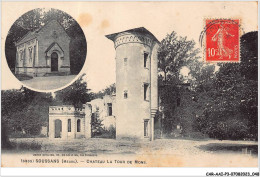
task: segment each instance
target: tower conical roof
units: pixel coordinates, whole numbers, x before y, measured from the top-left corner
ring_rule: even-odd
[[[121,33],[129,33],[136,32],[142,34],[147,34],[151,36],[156,42],[160,43],[159,41],[150,31],[143,27],[138,27],[140,28],[135,28],[119,32],[107,35],[106,36],[107,38],[113,41],[114,41],[117,35]]]

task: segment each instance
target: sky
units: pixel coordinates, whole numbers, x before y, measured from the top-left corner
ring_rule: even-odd
[[[257,2],[44,2],[44,4],[40,2],[2,2],[2,16],[1,65],[2,69],[1,88],[4,89],[21,88],[21,83],[13,75],[7,65],[4,52],[4,44],[8,31],[13,23],[23,14],[35,8],[55,8],[63,11],[69,14],[79,23],[83,30],[87,41],[87,55],[85,63],[80,75],[86,72],[86,78],[89,88],[94,92],[100,91],[115,82],[115,51],[113,42],[106,38],[105,35],[139,27],[144,27],[150,31],[160,41],[168,34],[174,31],[180,36],[187,36],[187,40],[194,40],[199,48],[203,51],[203,47],[199,46],[199,36],[205,25],[205,19],[217,19],[221,18],[236,19],[240,19],[241,27],[241,34],[252,31],[258,30],[257,15]],[[183,73],[187,74],[188,70],[184,69]],[[203,60],[203,53],[201,53],[202,58]],[[72,82],[77,79],[76,77]]]

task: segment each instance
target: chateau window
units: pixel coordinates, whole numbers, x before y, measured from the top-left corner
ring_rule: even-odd
[[[148,126],[149,120],[144,120],[144,137],[147,137],[148,135]]]
[[[146,69],[147,65],[148,57],[148,53],[145,52],[144,55],[144,66]]]
[[[68,119],[68,132],[71,132],[71,119]]]
[[[124,99],[127,99],[128,97],[128,91],[126,89],[124,92]]]
[[[149,84],[145,83],[144,86],[144,100],[148,100],[149,99],[148,96],[148,89],[149,91],[148,87],[149,89]]]
[[[79,129],[81,128],[80,125],[81,123],[79,118],[77,121],[77,132],[78,132],[82,131]]]
[[[112,116],[112,103],[107,103],[108,107],[108,116]]]

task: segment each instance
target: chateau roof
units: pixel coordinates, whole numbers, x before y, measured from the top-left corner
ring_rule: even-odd
[[[160,43],[159,41],[150,31],[143,27],[138,27],[140,28],[135,28],[124,31],[111,34],[105,36],[107,37],[107,38],[113,41],[114,41],[117,35],[121,33],[131,33],[138,32],[136,33],[146,34],[150,35],[153,39],[159,43]]]

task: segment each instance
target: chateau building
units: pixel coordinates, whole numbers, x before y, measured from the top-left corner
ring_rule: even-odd
[[[91,109],[90,105],[86,104],[81,108],[75,108],[75,107],[71,105],[55,106],[50,106],[49,109],[49,139],[58,138],[65,140],[67,139],[84,138],[90,138],[91,136]]]
[[[85,135],[85,137],[90,137],[91,127],[91,115],[96,112],[99,112],[100,118],[103,120],[104,128],[115,125],[116,127],[116,138],[130,137],[131,138],[145,139],[154,140],[154,118],[158,108],[158,61],[157,54],[159,46],[159,42],[154,35],[145,28],[142,27],[108,35],[106,37],[114,42],[114,46],[116,51],[116,95],[102,97],[104,99],[95,99],[85,105],[83,110],[78,112],[71,105],[70,107],[69,115],[62,106],[56,108],[50,106],[49,132],[50,138],[58,138],[53,132],[56,132],[56,119],[58,119],[62,121],[62,130],[58,129],[57,131],[62,132],[62,137],[65,138],[71,137],[76,138],[80,135]],[[77,127],[83,127],[79,129],[85,132],[78,132]],[[82,124],[78,125],[78,121],[82,122]],[[67,130],[71,130],[72,134]],[[70,126],[74,127],[69,129]]]
[[[103,128],[108,130],[111,126],[115,128],[115,119],[116,115],[115,108],[115,95],[107,95],[100,99],[95,99],[88,103],[84,104],[82,108],[76,108],[72,105],[54,106],[49,107],[49,139],[58,138],[65,139],[86,138],[91,138],[91,121],[94,114],[98,113],[100,121],[102,119]]]
[[[98,113],[100,121],[101,119],[102,121],[103,128],[108,130],[111,126],[115,128],[116,126],[116,95],[114,94],[110,95],[106,95],[101,99],[102,98],[92,100],[92,101],[87,103],[92,106],[91,107],[92,113]]]
[[[159,46],[159,42],[154,35],[145,28],[142,27],[108,35],[106,37],[114,42],[114,46],[116,51],[116,104],[117,108],[116,123],[116,138],[127,137],[134,137],[142,139],[147,138],[154,140],[154,117],[158,109],[158,62],[157,53]]]
[[[39,76],[48,76],[48,74],[62,72],[60,73],[70,74],[70,56],[69,52],[70,38],[63,27],[55,20],[52,20],[44,26],[37,30],[28,32],[28,33],[15,43],[16,47],[16,59],[15,74],[24,74],[29,75],[34,77]]]

